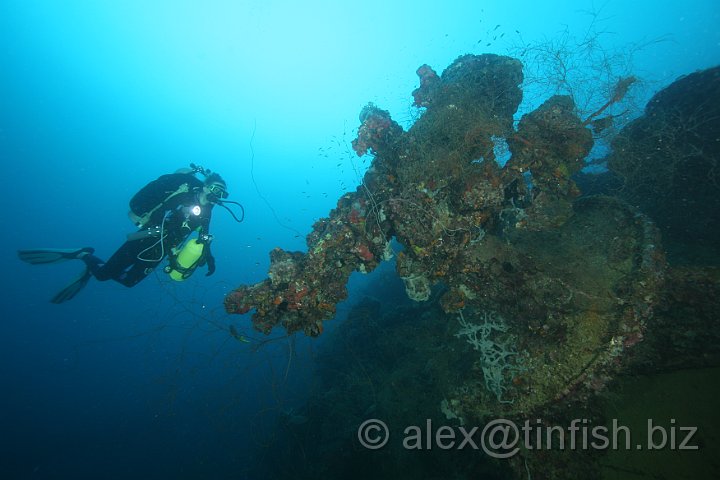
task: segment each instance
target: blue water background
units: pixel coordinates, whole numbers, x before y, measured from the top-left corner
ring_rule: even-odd
[[[251,330],[248,318],[225,315],[222,299],[234,286],[264,279],[272,247],[301,250],[313,222],[328,213],[344,190],[352,190],[369,162],[355,157],[350,148],[362,106],[372,100],[407,128],[416,114],[410,93],[418,84],[415,69],[426,62],[440,72],[462,53],[507,53],[515,46],[571,35],[580,40],[591,28],[608,51],[639,44],[631,71],[643,79],[643,100],[679,76],[720,62],[720,8],[716,0],[609,2],[563,1],[444,2],[340,1],[61,1],[5,0],[0,3],[0,158],[3,174],[5,232],[2,251],[0,349],[0,469],[5,478],[240,478],[251,462],[272,461],[272,454],[256,456],[257,446],[272,430],[277,413],[299,406],[313,382],[313,351],[319,341],[279,339],[256,352],[227,335],[230,324],[256,340],[265,338]],[[217,273],[206,279],[202,270],[184,284],[173,284],[159,272],[131,290],[115,284],[93,282],[75,300],[62,305],[49,304],[49,298],[81,270],[78,261],[54,266],[30,266],[17,261],[15,251],[22,248],[94,246],[101,257],[108,258],[133,228],[126,216],[128,199],[148,181],[192,162],[216,170],[226,178],[233,199],[244,203],[248,216],[240,226],[218,208],[212,222]],[[341,317],[370,285],[392,277],[384,273],[353,277],[350,300],[339,309]],[[538,98],[528,94],[526,109]]]

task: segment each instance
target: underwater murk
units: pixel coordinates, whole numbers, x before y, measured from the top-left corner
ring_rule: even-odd
[[[589,49],[568,53],[562,41],[522,46],[504,54],[462,54],[448,65],[418,65],[411,121],[398,121],[379,101],[362,105],[348,150],[353,162],[366,162],[359,183],[340,196],[328,214],[314,222],[301,250],[272,248],[266,279],[227,288],[223,311],[193,318],[193,328],[209,323],[223,334],[222,345],[250,352],[259,368],[268,354],[267,411],[251,415],[227,407],[223,414],[246,415],[256,437],[240,456],[250,459],[222,478],[273,479],[639,479],[720,478],[720,420],[715,403],[720,391],[720,160],[720,66],[687,73],[639,104],[637,92],[644,81],[625,65],[596,64],[581,92],[570,87],[579,80],[563,75]],[[281,388],[296,373],[297,349],[311,353],[301,402],[283,403]],[[361,275],[367,280],[359,287],[347,287]]]

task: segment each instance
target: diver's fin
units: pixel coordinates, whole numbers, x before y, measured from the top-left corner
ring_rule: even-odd
[[[71,299],[85,287],[92,275],[89,269],[85,268],[79,277],[54,296],[51,300],[51,302],[57,304],[62,303]]]
[[[77,249],[45,249],[23,250],[18,250],[18,257],[23,261],[32,264],[50,264],[62,262],[75,259],[79,259],[85,256],[85,255],[94,253],[94,249],[89,247]]]

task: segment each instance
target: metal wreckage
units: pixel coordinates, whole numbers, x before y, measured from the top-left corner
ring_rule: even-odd
[[[657,229],[647,217],[614,196],[583,197],[571,177],[581,170],[594,142],[591,129],[606,106],[621,99],[633,79],[621,79],[607,105],[585,120],[578,118],[572,97],[553,96],[513,126],[513,116],[521,103],[522,63],[514,58],[487,54],[461,56],[440,75],[426,65],[419,68],[420,86],[413,93],[415,105],[426,110],[406,132],[383,110],[369,103],[361,112],[358,136],[351,144],[359,157],[370,151],[374,160],[356,191],[343,195],[328,217],[317,221],[307,239],[307,253],[272,250],[268,278],[254,285],[240,287],[225,297],[227,312],[241,314],[253,311],[253,327],[266,334],[278,325],[290,333],[301,331],[312,337],[323,333],[323,322],[334,317],[337,303],[347,297],[346,283],[353,271],[368,272],[393,255],[393,239],[403,247],[396,257],[397,271],[411,300],[428,301],[434,285],[442,285],[441,308],[459,323],[457,337],[466,341],[477,356],[475,375],[463,381],[441,407],[449,418],[480,419],[491,414],[527,414],[566,397],[582,397],[602,388],[622,365],[625,352],[641,341],[663,280],[665,263]],[[494,157],[499,149],[507,148],[510,159],[501,167]]]

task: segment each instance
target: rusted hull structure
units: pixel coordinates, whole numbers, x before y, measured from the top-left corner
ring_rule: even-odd
[[[621,364],[625,351],[641,340],[664,276],[664,260],[655,226],[647,218],[614,197],[578,198],[580,192],[570,177],[581,169],[594,141],[591,130],[576,114],[572,98],[555,95],[513,127],[513,117],[522,99],[522,64],[513,58],[491,55],[460,57],[439,76],[426,64],[419,69],[420,86],[413,94],[417,106],[427,109],[408,131],[404,131],[386,112],[370,104],[363,109],[354,149],[360,155],[370,152],[375,155],[360,187],[341,197],[329,216],[317,222],[307,239],[308,253],[273,250],[268,279],[252,286],[241,286],[226,297],[226,311],[241,314],[253,311],[253,326],[266,334],[278,325],[291,333],[301,331],[312,337],[321,334],[323,322],[334,317],[336,304],[347,297],[346,282],[353,271],[369,272],[392,255],[392,238],[404,247],[396,256],[397,270],[411,299],[425,302],[438,290],[443,310],[458,322],[457,335],[447,339],[477,358],[477,374],[457,385],[443,409],[456,418],[481,418],[488,413],[524,414],[571,394],[581,395],[601,388]],[[511,158],[501,167],[495,156],[504,153]]]

